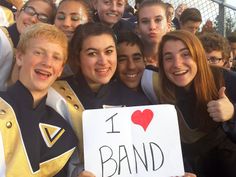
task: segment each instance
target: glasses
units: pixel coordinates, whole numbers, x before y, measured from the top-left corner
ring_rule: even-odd
[[[36,15],[38,20],[44,23],[48,23],[49,21],[49,17],[48,16],[44,14],[38,13],[36,11],[33,7],[29,6],[26,6],[21,9],[27,14],[27,15],[32,16]]]
[[[224,59],[222,58],[218,58],[213,56],[208,58],[207,59],[210,64],[217,64],[222,60]]]

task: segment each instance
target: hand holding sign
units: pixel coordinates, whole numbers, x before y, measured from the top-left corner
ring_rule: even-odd
[[[117,177],[121,176],[130,177],[141,177],[145,176],[152,177],[183,176],[184,174],[183,164],[180,143],[177,115],[174,106],[168,105],[155,105],[153,106],[127,107],[123,108],[115,108],[91,110],[84,111],[83,116],[84,145],[85,169],[92,172],[97,176],[102,177]]]
[[[82,171],[79,175],[78,177],[97,177],[95,175],[90,172],[86,171]]]

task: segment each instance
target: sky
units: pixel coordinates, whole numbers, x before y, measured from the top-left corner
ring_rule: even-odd
[[[227,4],[228,4],[236,8],[236,0],[225,0]]]

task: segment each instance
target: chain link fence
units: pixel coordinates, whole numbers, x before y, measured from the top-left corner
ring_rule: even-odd
[[[224,35],[226,35],[234,31],[236,31],[236,7],[234,7],[221,1],[222,0],[167,0],[169,1],[165,0],[163,1],[166,2],[171,3],[174,7],[175,8],[180,4],[182,3],[187,4],[188,7],[194,7],[200,10],[203,20],[203,25],[208,19],[213,22],[215,27],[218,32]],[[129,0],[129,4],[134,7],[135,3],[135,1],[133,0]]]

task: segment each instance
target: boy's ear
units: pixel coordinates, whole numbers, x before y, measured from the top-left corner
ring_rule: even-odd
[[[16,50],[15,56],[16,60],[17,67],[18,65],[19,67],[22,66],[23,60],[23,53],[20,51]]]

